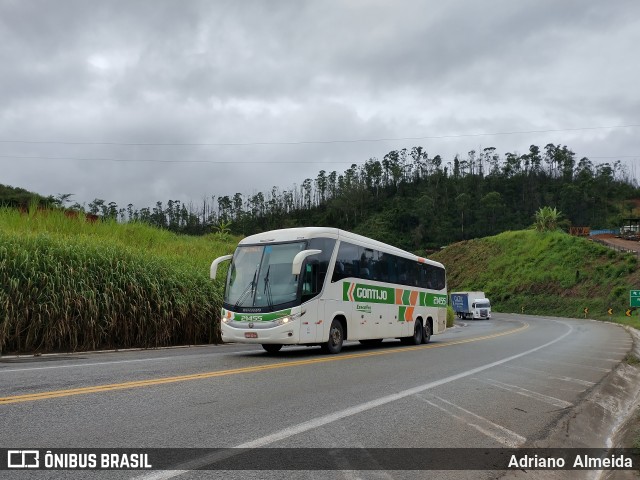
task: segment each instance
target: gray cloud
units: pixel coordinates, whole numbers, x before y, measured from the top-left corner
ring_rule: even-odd
[[[416,1],[396,2],[138,1],[134,2],[36,1],[0,1],[0,140],[38,140],[134,143],[190,143],[271,142],[428,136],[485,132],[506,132],[639,123],[640,93],[636,85],[640,70],[635,49],[640,43],[640,4],[633,0],[603,1]],[[198,202],[204,197],[270,190],[274,184],[285,190],[324,169],[342,171],[351,164],[382,156],[391,149],[420,145],[447,158],[493,145],[501,152],[527,150],[530,144],[563,143],[582,156],[640,155],[637,129],[628,129],[341,144],[241,146],[139,146],[0,143],[0,156],[66,157],[70,160],[1,159],[0,181],[47,194],[74,193],[77,201],[88,202],[96,197],[141,207],[170,199]],[[215,164],[135,163],[79,160],[98,157],[111,159],[236,162]],[[639,159],[624,159],[630,166]]]

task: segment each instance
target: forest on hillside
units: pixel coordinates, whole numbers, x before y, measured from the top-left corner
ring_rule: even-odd
[[[640,198],[637,181],[621,162],[594,163],[587,157],[579,158],[565,145],[548,144],[542,149],[532,144],[526,154],[507,153],[499,156],[494,146],[447,161],[438,155],[432,156],[422,147],[389,151],[382,159],[372,158],[361,164],[354,164],[343,172],[320,170],[317,175],[287,189],[279,186],[251,195],[240,193],[230,196],[214,196],[186,205],[178,200],[158,201],[155,206],[137,209],[131,204],[121,208],[114,202],[96,199],[87,205],[68,205],[70,193],[54,199],[58,205],[122,221],[140,221],[181,233],[199,234],[217,231],[246,235],[270,229],[312,225],[337,227],[363,234],[414,251],[437,248],[455,241],[496,234],[501,231],[527,228],[532,224],[534,212],[543,205],[555,207],[563,213],[564,225],[589,226],[593,228],[619,227],[624,218],[635,214],[633,200]]]

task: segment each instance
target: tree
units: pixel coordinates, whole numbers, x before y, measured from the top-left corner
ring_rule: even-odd
[[[238,192],[234,194],[232,202],[233,202],[233,207],[232,218],[237,222],[238,222],[243,212],[242,205],[243,207],[243,201],[242,194]]]
[[[97,215],[101,213],[105,204],[105,200],[96,198],[91,202],[88,204],[90,214]]]
[[[536,174],[540,173],[542,170],[541,166],[542,158],[540,155],[540,151],[539,147],[535,145],[531,145],[529,148],[529,157],[530,169],[531,173]]]
[[[540,208],[535,214],[535,226],[536,230],[541,232],[550,231],[555,231],[558,227],[558,223],[561,217],[562,217],[562,213],[555,208],[547,206]]]
[[[232,201],[229,196],[218,197],[218,218],[221,220],[226,221],[230,220],[232,209]]]
[[[302,186],[303,193],[304,197],[304,202],[306,206],[307,210],[311,208],[312,200],[312,187],[313,183],[311,179],[308,178],[303,181]]]
[[[489,167],[489,175],[497,176],[499,173],[499,155],[495,154],[496,147],[488,147],[483,149],[481,156],[482,158],[482,162],[486,163]]]
[[[315,181],[315,185],[318,196],[318,203],[324,203],[325,201],[328,181],[326,175],[326,171],[321,169]]]
[[[502,196],[498,191],[493,191],[486,194],[480,201],[481,209],[483,213],[483,217],[488,220],[489,228],[487,229],[489,234],[493,234],[497,233],[496,228],[497,219],[502,216],[502,213],[504,209],[504,205]]]
[[[65,193],[67,194],[57,194],[55,198],[52,200],[52,204],[57,207],[63,207],[72,200],[70,200],[73,195],[74,194],[69,193]]]
[[[217,225],[214,226],[214,232],[216,236],[219,240],[228,241],[231,231],[231,221],[220,220]]]
[[[456,203],[461,213],[461,232],[462,238],[464,241],[464,214],[470,203],[471,199],[470,195],[466,193],[462,193],[456,197]]]

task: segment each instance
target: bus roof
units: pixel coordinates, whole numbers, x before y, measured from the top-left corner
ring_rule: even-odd
[[[303,240],[314,238],[333,238],[339,240],[349,241],[363,246],[412,259],[422,262],[426,262],[443,267],[441,263],[425,258],[373,239],[360,235],[336,228],[322,227],[300,227],[298,228],[293,228],[273,230],[249,236],[240,241],[238,245],[250,245]]]

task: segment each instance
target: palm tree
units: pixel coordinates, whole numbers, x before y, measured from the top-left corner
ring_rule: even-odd
[[[535,212],[535,226],[536,230],[541,232],[548,231],[555,231],[558,227],[558,223],[562,214],[556,207],[552,208],[547,206],[539,208],[539,210]]]

